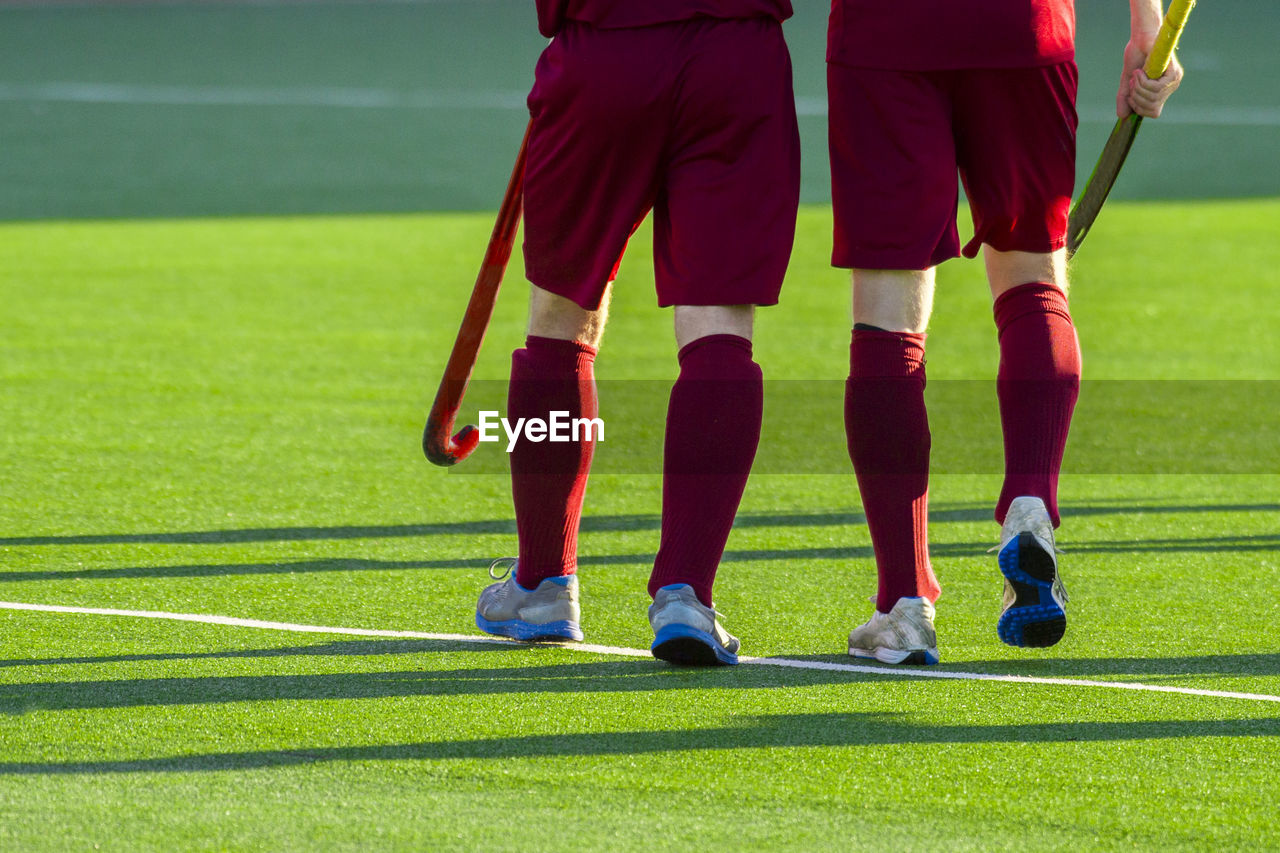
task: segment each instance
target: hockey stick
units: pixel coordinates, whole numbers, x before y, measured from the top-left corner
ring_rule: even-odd
[[[451,435],[456,417],[475,365],[476,358],[492,315],[498,291],[511,254],[522,211],[522,191],[529,135],[526,130],[481,267],[424,429],[422,444],[427,459],[440,466],[452,466],[471,454],[479,443],[479,433],[474,425],[465,426],[455,435]]]
[[[1114,184],[1143,120],[1141,115],[1131,114],[1118,120],[1106,143],[1080,198],[1070,212],[1067,238],[1067,253],[1070,258],[1083,242]],[[1196,0],[1172,0],[1143,70],[1149,79],[1158,79],[1163,75],[1170,62],[1180,36]]]

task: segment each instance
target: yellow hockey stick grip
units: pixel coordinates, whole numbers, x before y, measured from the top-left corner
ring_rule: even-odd
[[[1152,50],[1143,69],[1149,79],[1157,79],[1162,76],[1169,65],[1178,42],[1196,0],[1172,0],[1162,23]]]

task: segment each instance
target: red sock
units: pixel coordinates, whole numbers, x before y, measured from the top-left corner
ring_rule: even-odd
[[[651,597],[663,585],[689,583],[704,606],[712,606],[712,587],[759,442],[763,405],[763,380],[760,368],[752,359],[751,341],[734,335],[710,335],[688,344],[679,352],[680,374],[670,395],[665,444],[661,543],[648,587]]]
[[[997,383],[1005,452],[1005,479],[994,517],[1002,524],[1012,499],[1026,495],[1043,499],[1056,528],[1060,521],[1057,504],[1057,483],[1074,406],[1078,396],[1081,365],[1079,344],[1064,292],[1049,283],[1031,283],[1011,289],[1000,296],[994,306],[1001,355]]]
[[[851,337],[850,376],[846,385],[845,422],[849,454],[854,467],[876,559],[878,578],[877,610],[888,613],[900,597],[922,596],[934,602],[941,592],[928,556],[927,515],[929,454],[931,441],[924,398],[925,380],[925,335],[856,329]]]
[[[578,528],[594,446],[590,431],[586,431],[578,442],[517,441],[509,457],[519,544],[517,582],[526,589],[533,589],[546,577],[567,575],[576,572]],[[569,418],[595,418],[598,410],[593,368],[597,349],[578,342],[528,336],[525,348],[513,352],[506,418],[514,424],[519,417],[549,419],[551,411],[566,411]]]

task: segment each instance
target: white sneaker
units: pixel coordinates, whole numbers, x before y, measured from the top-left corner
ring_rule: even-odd
[[[696,666],[732,665],[738,664],[737,652],[740,646],[739,640],[724,630],[717,620],[718,613],[700,602],[689,584],[674,584],[659,588],[648,611],[649,620],[655,635],[651,650],[655,657],[676,664]]]
[[[517,583],[514,561],[510,561],[508,575],[494,574],[494,568],[505,561],[499,560],[490,569],[491,577],[506,579],[485,588],[480,594],[476,610],[476,625],[487,633],[524,641],[568,640],[581,641],[584,636],[580,628],[580,610],[576,575],[546,578],[533,590],[524,589]]]
[[[1052,521],[1041,498],[1022,496],[1012,501],[1002,528],[998,556],[999,567],[1005,578],[1003,605],[997,628],[1000,639],[1008,645],[1023,647],[1047,647],[1056,644],[1065,633],[1067,595],[1057,571],[1056,550]]]
[[[849,636],[848,651],[850,655],[862,658],[873,658],[883,663],[893,664],[932,665],[939,662],[934,622],[935,608],[930,601],[922,597],[901,597],[887,614],[876,610],[871,619],[851,632]]]

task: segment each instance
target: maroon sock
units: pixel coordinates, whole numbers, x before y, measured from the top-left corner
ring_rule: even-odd
[[[856,329],[852,336],[849,377],[846,388],[845,411],[846,436],[875,553],[878,576],[877,610],[888,613],[900,597],[922,596],[934,602],[941,592],[928,556],[927,526],[928,475],[931,440],[925,404],[925,335]]]
[[[759,442],[763,405],[763,380],[760,368],[752,359],[751,341],[741,337],[723,334],[700,338],[680,349],[680,373],[670,395],[665,444],[661,543],[648,586],[651,597],[662,586],[682,583],[691,585],[702,604],[712,607],[712,587]]]
[[[518,440],[509,457],[519,544],[517,582],[526,589],[534,589],[543,579],[576,572],[578,528],[594,445],[590,431],[583,431],[578,442],[562,442]],[[514,425],[519,417],[549,420],[551,412],[564,411],[568,418],[595,418],[598,411],[592,364],[598,350],[580,342],[528,336],[525,348],[513,352],[506,418]]]
[[[1008,290],[995,301],[994,310],[1001,351],[997,384],[1005,451],[1005,478],[994,516],[1002,524],[1012,500],[1022,495],[1044,499],[1055,527],[1060,523],[1057,502],[1057,483],[1073,410],[1078,396],[1081,367],[1079,344],[1064,292],[1051,284],[1031,283]]]

